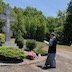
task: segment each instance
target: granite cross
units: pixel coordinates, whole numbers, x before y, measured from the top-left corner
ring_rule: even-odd
[[[0,15],[0,19],[5,21],[6,22],[4,27],[3,28],[3,32],[5,32],[5,40],[6,42],[10,42],[10,39],[12,35],[12,33],[10,29],[10,22],[15,22],[15,18],[14,20],[11,16],[12,15],[11,11],[9,7],[6,7],[3,12],[3,14],[6,14],[4,15]]]

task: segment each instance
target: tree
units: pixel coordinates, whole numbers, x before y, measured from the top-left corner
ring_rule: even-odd
[[[18,47],[19,45],[19,48],[22,48],[24,44],[24,40],[21,34],[21,31],[19,29],[17,32],[17,35],[15,39],[15,44],[16,42]]]
[[[50,34],[53,30],[54,32],[55,24],[55,18],[50,16],[48,17],[47,18],[47,27],[49,31]]]
[[[48,40],[49,42],[50,37],[50,33],[54,31],[55,25],[55,18],[51,16],[47,17],[46,25],[47,23],[46,27],[47,25],[46,34],[46,40]]]
[[[58,10],[57,15],[57,17],[55,19],[55,26],[54,30],[56,34],[58,41],[60,41],[61,44],[62,38],[62,37],[64,25],[65,20],[66,16],[66,12],[64,11]]]
[[[66,18],[64,26],[63,35],[63,42],[62,40],[63,44],[65,44],[70,45],[70,41],[72,41],[72,0],[71,0],[69,4],[68,5],[67,13],[66,14]]]
[[[57,18],[53,17],[50,16],[46,18],[40,10],[39,12],[36,8],[30,7],[26,7],[25,9],[14,7],[13,9],[12,6],[11,8],[9,4],[5,4],[2,0],[0,0],[0,14],[1,14],[4,8],[5,7],[7,6],[10,7],[11,11],[12,13],[12,17],[15,18],[16,22],[15,23],[11,23],[11,29],[13,33],[13,37],[16,37],[17,35],[17,31],[20,30],[21,34],[22,37],[24,38],[31,39],[35,39],[39,41],[43,41],[43,39],[45,39],[49,40],[49,36],[52,31],[54,31],[56,34],[58,41],[60,41],[61,43],[61,39],[65,43],[66,41],[68,42],[70,43],[70,41],[72,38],[70,36],[72,35],[71,32],[71,27],[72,29],[71,25],[72,21],[71,23],[71,17],[72,13],[71,13],[72,11],[71,6],[72,8],[71,4],[72,6],[71,2],[70,2],[67,12],[67,16],[65,12],[66,11],[61,11],[60,9],[57,13],[57,17],[55,17]],[[5,22],[5,21],[0,20],[0,31],[2,34],[2,27],[4,26]],[[65,41],[63,40],[65,39],[63,38],[67,38],[68,39]],[[67,32],[70,31],[70,33]],[[66,19],[66,23],[65,21]],[[63,35],[64,33],[64,36]],[[68,36],[70,37],[67,37]]]
[[[38,18],[38,22],[39,22],[37,25],[36,36],[35,34],[35,39],[39,41],[43,41],[45,38],[47,29],[46,22],[46,18],[42,15],[41,15],[36,18]]]
[[[1,0],[0,1],[0,13],[1,15],[5,6],[6,8],[6,4]],[[0,20],[0,34],[2,32],[2,28],[4,25],[4,21]]]
[[[20,30],[22,35],[23,36],[25,32],[25,27],[24,23],[23,10],[22,8],[18,8],[14,7],[14,11],[17,15],[16,18],[16,23],[13,25],[12,26],[15,37],[17,35],[17,31]]]
[[[46,17],[41,13],[43,12],[39,11],[35,8],[27,7],[24,12],[24,16],[26,20],[25,21],[25,30],[26,28],[25,38],[35,39],[41,41],[43,41],[44,37],[45,39],[46,29]],[[40,29],[39,30],[39,28],[40,28]]]

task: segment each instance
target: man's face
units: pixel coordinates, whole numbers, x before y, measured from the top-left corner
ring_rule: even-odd
[[[50,38],[53,38],[53,35],[50,35]]]

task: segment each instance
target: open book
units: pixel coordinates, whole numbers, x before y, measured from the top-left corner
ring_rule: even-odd
[[[49,45],[49,42],[44,40],[45,43]]]

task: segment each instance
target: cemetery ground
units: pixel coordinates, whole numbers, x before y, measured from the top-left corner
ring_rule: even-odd
[[[41,61],[37,62],[28,64],[16,65],[0,65],[0,72],[72,72],[72,47],[69,46],[57,45],[57,56],[56,61],[57,59],[57,65],[56,69],[51,69],[43,70],[38,66],[42,66],[43,65],[45,61],[44,61],[46,58],[47,57],[44,58],[40,57],[42,58],[37,58]],[[38,47],[39,46],[43,46],[43,49],[48,50],[48,46],[45,44],[41,42],[37,42]],[[13,39],[10,41],[14,41],[14,39]],[[25,41],[26,41],[26,40],[25,39]],[[42,60],[43,58],[43,61]],[[28,61],[29,63],[29,60]],[[32,61],[31,60],[31,62],[32,62]]]

